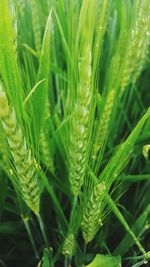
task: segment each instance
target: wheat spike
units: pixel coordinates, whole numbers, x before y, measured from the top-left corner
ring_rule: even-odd
[[[14,108],[9,106],[6,94],[1,85],[0,86],[0,117],[2,121],[2,126],[8,143],[9,147],[14,163],[14,165],[19,182],[19,187],[21,191],[21,194],[26,203],[36,214],[39,213],[40,191],[39,183],[37,176],[37,169],[36,169],[38,165],[35,160],[30,149],[28,149],[27,144],[22,132],[21,128],[18,123],[17,120]]]
[[[63,255],[68,256],[72,256],[74,254],[75,246],[75,238],[73,233],[69,233],[66,238],[63,245],[62,251]]]
[[[92,192],[89,200],[86,205],[81,224],[83,236],[85,240],[86,243],[90,242],[92,240],[100,226],[101,225],[102,225],[101,211],[101,207],[104,194],[105,190],[105,185],[104,183],[100,183],[96,185],[95,186]]]
[[[125,59],[125,65],[122,77],[121,86],[121,90],[123,91],[131,80],[135,81],[139,75],[143,66],[143,62],[144,64],[147,55],[149,43],[149,39],[150,33],[149,29],[150,25],[150,5],[149,0],[145,0],[141,2],[141,6],[139,14],[135,25],[132,30],[131,35],[129,39],[129,44],[127,48],[127,53]]]
[[[46,167],[54,173],[54,166],[51,153],[50,153],[48,141],[47,142],[46,136],[43,130],[42,129],[40,136],[40,148],[42,159],[43,162]]]
[[[39,17],[37,4],[35,0],[30,0],[31,9],[32,21],[33,30],[34,36],[35,47],[38,53],[41,49],[41,31]]]
[[[49,134],[49,133],[46,126],[49,122],[51,118],[51,112],[50,103],[47,95],[46,99],[45,108],[45,115],[43,127],[41,130],[40,137],[40,146],[41,158],[44,165],[53,173],[55,172],[55,170],[52,155],[50,151],[49,143],[48,142],[47,137]]]
[[[25,4],[24,0],[18,0],[17,4],[18,6],[19,11],[21,14],[22,16],[24,11],[25,5]]]
[[[109,126],[110,118],[114,102],[115,90],[113,89],[112,91],[111,89],[107,97],[103,113],[102,114],[102,118],[101,116],[100,122],[96,131],[96,134],[95,143],[93,147],[92,158],[94,160],[96,160],[97,156],[98,153],[101,148],[106,137],[107,131]]]
[[[78,195],[83,182],[85,170],[86,153],[86,149],[88,137],[88,125],[90,109],[91,97],[91,87],[90,89],[91,81],[91,51],[90,46],[87,46],[85,50],[85,55],[83,60],[80,64],[79,69],[79,83],[77,91],[77,101],[75,105],[75,109],[71,126],[70,147],[70,159],[69,178],[71,186],[72,191],[74,195]]]

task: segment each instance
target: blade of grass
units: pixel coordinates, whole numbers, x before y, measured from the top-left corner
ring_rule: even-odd
[[[48,17],[45,30],[40,58],[39,64],[39,68],[37,76],[37,82],[38,86],[34,92],[33,97],[29,98],[32,102],[33,108],[33,119],[35,126],[35,127],[36,133],[35,131],[36,141],[38,141],[39,140],[40,130],[41,129],[44,117],[45,107],[46,101],[46,97],[48,93],[49,79],[50,56],[50,45],[51,25],[51,21],[52,11],[51,11]],[[42,80],[45,79],[44,84],[39,81],[44,81]]]
[[[135,234],[135,235],[139,236],[141,229],[143,229],[145,225],[147,219],[150,213],[150,203],[145,209],[144,211],[138,218],[131,228],[131,229]],[[133,244],[134,241],[131,238],[129,234],[126,234],[125,236],[118,245],[115,249],[113,253],[115,255],[122,255],[126,254],[126,252],[130,249]]]
[[[130,235],[137,246],[139,250],[144,256],[146,259],[147,257],[147,253],[139,241],[134,233],[131,229],[128,224],[124,218],[122,214],[118,208],[115,203],[112,199],[108,194],[104,195],[106,196],[106,200],[109,206],[112,210],[123,226],[128,233]]]

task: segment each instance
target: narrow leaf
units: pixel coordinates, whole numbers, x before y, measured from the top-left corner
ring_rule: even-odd
[[[51,267],[52,266],[50,262],[51,255],[49,255],[49,253],[48,249],[44,249],[42,261],[43,261],[42,264],[42,266],[40,267]]]
[[[149,214],[150,214],[150,204],[149,204],[144,211],[138,218],[131,228],[136,235],[140,235],[139,234],[144,227]],[[118,254],[124,255],[132,246],[134,242],[130,235],[127,233],[116,248],[114,252],[112,253],[115,255],[120,255]]]
[[[95,258],[91,263],[84,267],[121,267],[121,260],[120,256],[114,257],[115,256],[103,255],[97,254]]]
[[[22,91],[20,78],[19,71],[17,63],[17,54],[16,56],[17,43],[16,39],[17,33],[15,28],[13,24],[13,19],[14,19],[10,11],[11,9],[8,0],[1,0],[0,3],[0,57],[0,74],[1,78],[3,81],[7,91],[7,93],[11,101],[17,112],[18,116],[20,116],[21,118],[22,112],[22,99],[23,91]]]
[[[42,48],[40,57],[39,68],[37,78],[37,83],[45,79],[45,81],[39,84],[39,85],[36,89],[33,95],[33,97],[34,115],[35,124],[37,139],[39,136],[39,135],[43,120],[45,109],[46,95],[47,97],[48,92],[49,76],[50,56],[50,36],[51,18],[51,11],[47,21],[44,35],[43,40]]]

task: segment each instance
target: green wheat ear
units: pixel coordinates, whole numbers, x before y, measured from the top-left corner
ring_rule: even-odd
[[[103,112],[99,123],[97,128],[95,140],[95,143],[93,147],[92,159],[95,161],[97,157],[98,152],[99,152],[103,145],[106,137],[109,125],[111,114],[114,102],[115,92],[115,91],[113,88],[108,94],[108,96],[107,96]]]
[[[90,242],[94,237],[99,228],[102,224],[101,211],[102,202],[106,187],[104,183],[100,183],[96,185],[95,185],[93,189],[89,200],[86,206],[81,223],[82,231],[84,239],[86,243]]]
[[[79,82],[77,92],[77,101],[75,105],[75,109],[72,123],[71,128],[72,132],[70,138],[70,166],[69,171],[70,173],[69,178],[71,186],[72,191],[74,195],[78,195],[80,191],[81,185],[82,187],[85,172],[86,152],[87,145],[88,139],[88,125],[90,109],[91,99],[91,63],[92,57],[91,53],[91,49],[88,44],[84,52],[84,59],[80,62],[79,69]]]
[[[149,30],[150,26],[150,5],[149,0],[143,0],[145,1],[141,1],[140,8],[140,10],[135,24],[132,30],[127,48],[127,52],[125,58],[124,68],[122,77],[121,86],[121,90],[123,91],[132,79],[134,83],[135,82],[141,71],[145,62],[149,48],[150,40],[150,34]]]
[[[38,9],[37,1],[33,0],[30,0],[31,11],[32,21],[33,30],[34,36],[35,47],[37,52],[39,52],[41,49],[41,30],[40,26],[41,27],[39,18]]]
[[[26,141],[21,129],[17,121],[15,111],[13,107],[9,106],[7,97],[4,90],[0,84],[0,117],[2,121],[2,125],[8,144],[14,163],[14,165],[19,185],[19,189],[21,192],[22,197],[26,203],[31,209],[34,213],[38,214],[39,212],[40,193],[40,189],[38,180],[37,175],[37,169],[36,169],[38,165],[35,160],[30,149],[28,149]]]
[[[66,238],[63,245],[62,251],[63,255],[68,256],[72,256],[74,254],[75,248],[75,237],[73,233],[69,233]]]
[[[55,171],[55,169],[52,154],[50,150],[49,141],[48,143],[48,138],[47,138],[49,135],[50,134],[46,127],[50,120],[51,116],[50,109],[50,105],[48,97],[46,98],[45,111],[45,116],[42,129],[41,128],[40,137],[40,145],[41,159],[46,168],[48,168],[53,174]]]
[[[54,165],[51,153],[50,152],[49,144],[47,140],[47,137],[43,130],[43,128],[40,135],[40,148],[42,159],[43,162],[46,167],[53,173],[55,172]]]

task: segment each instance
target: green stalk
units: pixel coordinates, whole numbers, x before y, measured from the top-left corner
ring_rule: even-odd
[[[72,228],[72,226],[74,219],[74,215],[76,211],[78,197],[76,196],[75,195],[72,203],[72,207],[70,216],[70,220],[68,228],[68,231],[65,239],[64,242],[62,249],[62,253],[67,257],[70,264],[71,264],[71,262],[75,246],[75,234]]]
[[[35,256],[37,260],[40,258],[38,254],[38,252],[36,248],[36,247],[32,234],[30,227],[30,225],[28,221],[29,221],[29,218],[26,218],[22,217],[24,224],[28,234],[28,236],[32,245]]]
[[[48,247],[48,243],[49,243],[47,238],[45,230],[43,221],[41,216],[38,212],[37,217],[41,231],[43,239],[47,247]]]
[[[133,239],[135,243],[141,252],[144,256],[146,259],[148,256],[148,254],[147,253],[141,244],[138,240],[134,233],[130,228],[128,224],[124,218],[120,211],[112,199],[109,195],[109,194],[106,193],[105,196],[106,196],[106,200],[109,206],[113,211],[116,216],[124,227],[125,229],[130,235]]]
[[[72,207],[70,217],[70,225],[72,221],[73,220],[73,216],[75,212],[77,206],[77,202],[78,198],[77,196],[74,196],[73,203],[72,202]]]
[[[65,256],[64,265],[66,267],[68,267],[68,258],[69,257]]]

